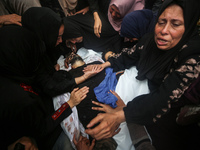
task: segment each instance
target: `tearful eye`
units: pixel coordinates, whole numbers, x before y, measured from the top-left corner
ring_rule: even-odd
[[[158,22],[158,25],[163,25],[165,23],[163,22]]]
[[[178,24],[173,24],[173,26],[177,27],[181,25]]]

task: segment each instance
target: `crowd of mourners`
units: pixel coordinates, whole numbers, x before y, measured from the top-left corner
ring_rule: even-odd
[[[200,0],[195,0],[0,0],[0,122],[0,134],[1,138],[0,149],[4,150],[70,150],[74,149],[68,137],[59,124],[72,113],[72,108],[77,107],[80,119],[89,137],[75,136],[73,142],[76,150],[116,150],[118,145],[112,137],[120,132],[119,125],[126,121],[133,146],[135,150],[200,150],[200,144],[200,64],[200,21]],[[106,75],[105,68],[112,68],[114,72],[120,72],[135,66],[137,71],[136,79],[138,83],[147,80],[149,93],[134,97],[126,105],[115,91],[111,90],[112,98],[117,100],[115,107],[99,102],[94,94],[93,89],[103,81]],[[76,53],[82,47],[102,54],[103,62],[94,62],[87,65]],[[56,110],[54,109],[53,98],[67,92],[71,93],[70,98]],[[65,68],[67,69],[71,66],[71,71],[61,70],[57,61],[62,54],[65,58]],[[85,116],[89,116],[86,120]]]

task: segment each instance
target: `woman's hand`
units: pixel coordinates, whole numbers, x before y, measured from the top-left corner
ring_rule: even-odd
[[[79,11],[74,14],[74,15],[82,13],[84,15],[89,11],[89,7],[90,6],[86,7]]]
[[[104,68],[104,65],[102,64],[92,64],[94,65],[89,65],[83,69],[83,72],[92,71],[93,69],[94,67],[95,69],[97,72],[97,73],[101,72]]]
[[[73,141],[77,149],[78,150],[93,150],[95,143],[95,139],[93,139],[91,145],[89,139],[85,138],[87,137],[80,136],[79,140],[77,142],[74,135],[73,140]]]
[[[88,92],[89,92],[89,88],[85,86],[83,88],[79,89],[80,88],[75,88],[71,93],[69,101],[67,102],[71,108],[72,108],[77,105],[86,97]]]
[[[92,107],[93,111],[94,110],[102,111],[107,113],[111,113],[115,112],[115,109],[110,106],[106,104],[104,104],[94,101],[92,101],[92,103],[98,106],[101,106],[99,107]]]
[[[123,110],[112,113],[100,113],[93,119],[90,122],[87,126],[88,129],[85,130],[85,132],[97,140],[108,138],[109,138],[119,133],[120,129],[119,127],[120,123],[124,122],[125,120],[125,118]],[[100,124],[93,128],[92,127],[98,123],[100,123]],[[93,129],[90,129],[91,128]]]
[[[6,15],[0,16],[0,24],[8,25],[11,24],[16,24],[17,25],[22,26],[21,21],[21,16],[20,16],[16,14],[8,14],[10,15]]]
[[[100,18],[97,12],[95,12],[93,13],[94,17],[94,33],[99,39],[100,37],[100,35],[102,27],[102,23]]]
[[[88,79],[94,76],[98,73],[100,72],[100,70],[98,66],[95,65],[90,67],[93,67],[87,70],[84,69],[83,71],[84,73],[84,75],[83,75],[85,79]]]
[[[114,91],[110,90],[110,92],[118,98],[117,103],[116,101],[117,107],[116,108],[112,108],[112,107],[106,104],[104,104],[94,101],[92,101],[92,103],[98,106],[101,106],[99,107],[92,107],[93,111],[94,110],[102,111],[108,113],[113,113],[123,109],[123,107],[125,107],[126,106],[123,101],[118,94]]]
[[[125,107],[126,106],[124,102],[118,94],[113,90],[114,91],[110,90],[111,93],[116,96],[118,100],[117,99],[116,105],[117,103],[117,108],[120,107]]]

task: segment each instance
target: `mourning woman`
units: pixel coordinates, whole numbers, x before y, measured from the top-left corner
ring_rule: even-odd
[[[132,66],[136,66],[138,73],[136,79],[140,81],[147,79],[150,93],[136,97],[131,101],[122,110],[111,113],[107,113],[99,115],[89,123],[87,127],[90,128],[99,121],[100,123],[98,126],[92,129],[87,129],[86,132],[97,139],[107,138],[117,134],[119,124],[125,121],[129,124],[132,123],[143,125],[145,125],[154,145],[157,150],[197,149],[200,147],[198,139],[200,138],[200,132],[197,123],[189,126],[181,126],[176,123],[176,118],[182,106],[186,104],[181,98],[193,82],[198,78],[200,69],[199,63],[200,61],[200,45],[199,43],[200,39],[196,29],[197,22],[200,14],[200,2],[195,0],[165,0],[159,11],[158,16],[153,34],[151,33],[144,36],[137,45],[127,52],[125,51],[120,55],[109,58],[107,62],[100,66],[103,68],[110,66],[114,68],[114,70],[121,70]]]
[[[110,23],[115,30],[120,33],[121,28],[121,24],[123,19],[127,14],[136,10],[140,10],[144,8],[145,2],[145,0],[122,0],[124,1],[118,0],[111,0],[110,5],[109,3],[108,15],[108,19]]]
[[[66,135],[64,135],[60,126],[60,122],[72,113],[71,108],[79,103],[84,99],[88,91],[87,86],[79,90],[77,89],[71,92],[70,102],[64,104],[56,111],[54,111],[52,100],[50,97],[43,93],[37,93],[34,89],[34,82],[36,73],[41,62],[42,57],[44,57],[45,47],[44,43],[40,40],[36,34],[22,27],[18,26],[8,26],[0,28],[0,34],[5,36],[1,36],[0,41],[0,67],[1,71],[0,76],[0,118],[1,122],[0,126],[1,134],[1,149],[7,149],[9,145],[10,145],[19,139],[24,136],[34,138],[36,142],[39,149],[44,150],[51,149],[57,145],[64,149],[70,149],[70,143]]]
[[[49,8],[41,7],[32,7],[25,12],[22,17],[22,26],[37,34],[38,38],[43,42],[46,48],[44,57],[42,59],[41,64],[37,73],[36,81],[35,83],[35,87],[37,87],[38,92],[44,92],[48,95],[52,97],[62,94],[66,92],[71,92],[76,85],[84,81],[88,78],[89,78],[91,74],[84,74],[84,76],[76,77],[78,78],[73,78],[68,72],[59,70],[57,71],[54,66],[55,66],[59,57],[61,53],[60,45],[59,45],[62,41],[62,37],[64,30],[64,25],[61,18],[54,11]]]
[[[136,10],[126,15],[123,19],[121,25],[121,30],[120,35],[123,37],[125,37],[125,41],[128,41],[133,43],[133,44],[138,42],[146,33],[153,32],[155,24],[155,16],[151,10],[147,9],[144,9],[140,10]]]

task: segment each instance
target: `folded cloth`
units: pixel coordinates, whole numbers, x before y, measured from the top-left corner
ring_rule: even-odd
[[[116,73],[112,71],[114,70],[111,68],[106,68],[105,73],[106,71],[106,75],[104,80],[95,88],[94,87],[94,92],[98,101],[103,103],[106,104],[107,104],[114,108],[117,107],[116,102],[118,100],[116,96],[115,96],[110,92],[108,91],[113,90],[115,90],[117,84]]]

